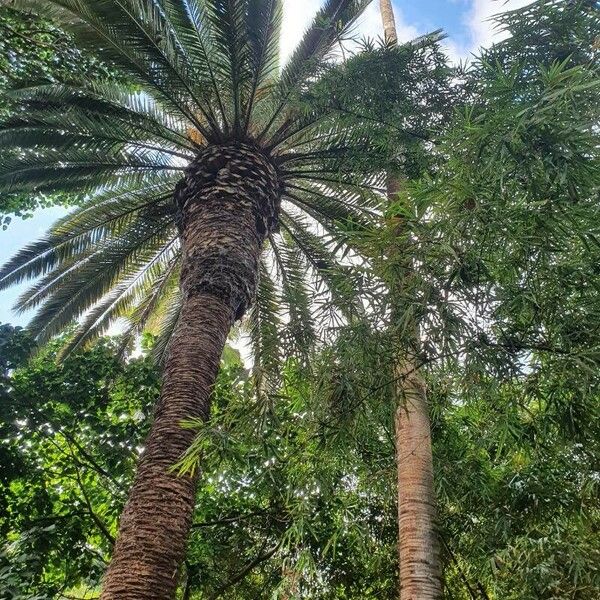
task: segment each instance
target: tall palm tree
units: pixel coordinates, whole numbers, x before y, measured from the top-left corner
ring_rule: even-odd
[[[228,332],[250,309],[257,340],[278,338],[275,323],[267,321],[277,292],[289,306],[285,324],[289,339],[312,335],[298,326],[308,310],[305,272],[314,272],[331,295],[337,295],[347,314],[357,305],[346,293],[353,285],[326,240],[351,221],[354,228],[365,221],[365,188],[355,184],[351,170],[344,170],[344,157],[362,141],[336,125],[328,107],[310,108],[302,100],[303,93],[319,76],[336,45],[369,0],[327,0],[284,68],[279,66],[280,0],[15,0],[16,5],[57,19],[82,47],[91,49],[117,73],[116,80],[65,85],[45,84],[11,91],[16,110],[1,126],[0,191],[7,194],[71,193],[80,195],[83,205],[56,224],[45,238],[23,249],[0,270],[1,288],[32,278],[41,277],[19,300],[20,309],[39,308],[29,327],[43,342],[77,319],[80,323],[65,348],[66,352],[94,338],[119,317],[127,317],[126,339],[152,322],[161,334],[157,346],[164,359],[163,389],[129,497],[121,517],[118,536],[101,594],[102,599],[165,599],[174,597],[193,512],[197,473],[179,477],[172,469],[191,444],[195,432],[181,427],[182,420],[209,418],[210,394]],[[281,274],[277,287],[268,276],[275,271]]]
[[[430,422],[425,381],[414,358],[419,355],[420,343],[417,323],[412,323],[409,328],[410,346],[400,352],[394,367],[394,389],[397,408],[395,414],[395,436],[397,475],[399,586],[400,600],[435,600],[442,597],[442,586],[440,552],[436,523],[436,514]],[[390,292],[392,298],[402,298],[411,272],[410,248],[394,247],[390,250],[403,262],[402,275],[391,283]],[[380,0],[380,9],[386,43],[393,46],[398,45],[398,39],[393,8],[391,0]],[[387,191],[389,202],[393,201],[401,186],[401,182],[394,174],[389,174],[387,180]],[[395,306],[396,315],[402,311],[402,307]]]

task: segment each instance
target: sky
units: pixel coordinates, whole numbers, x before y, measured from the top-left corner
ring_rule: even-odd
[[[489,18],[500,12],[528,4],[529,0],[394,0],[394,5],[399,41],[407,41],[425,33],[442,28],[448,36],[445,45],[448,56],[454,61],[465,60],[480,47],[487,47],[500,38]],[[25,220],[15,218],[5,231],[0,231],[0,264],[2,264],[23,246],[41,237],[49,226],[64,213],[64,209],[50,208],[36,213],[32,218]],[[291,53],[322,3],[322,0],[284,0],[284,19],[282,29],[282,54],[284,60]],[[15,325],[25,325],[31,314],[16,315],[12,310],[14,302],[25,288],[26,284],[0,292],[0,323],[10,322]],[[374,38],[381,37],[381,29],[378,0],[374,0],[357,23],[354,33],[359,36]]]

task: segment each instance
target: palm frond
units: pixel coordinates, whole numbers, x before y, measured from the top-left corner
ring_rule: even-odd
[[[176,247],[179,243],[176,237],[166,244],[162,244],[152,257],[139,267],[137,271],[126,277],[119,283],[111,287],[110,291],[86,313],[69,341],[61,348],[60,357],[65,356],[82,345],[102,335],[118,318],[126,316],[142,302],[146,301],[155,286],[160,286],[168,275],[173,264],[173,257],[177,255]]]
[[[203,98],[207,101],[210,97],[213,102],[206,102],[206,110],[211,113],[211,118],[215,123],[220,121],[222,130],[229,130],[226,108],[227,100],[224,96],[221,83],[216,77],[216,66],[220,58],[213,44],[213,34],[207,14],[206,3],[202,0],[160,0],[161,5],[176,32],[177,43],[180,44],[195,72],[203,74],[205,82],[204,87],[211,92],[204,92]]]
[[[110,235],[122,235],[138,212],[147,209],[158,215],[162,211],[169,212],[173,181],[167,180],[153,185],[149,184],[144,187],[109,189],[94,195],[86,205],[63,217],[51,228],[46,236],[22,249],[0,269],[0,290],[12,285],[46,274],[62,262],[80,255],[102,242]]]
[[[164,317],[165,313],[170,305],[169,299],[173,300],[178,293],[179,285],[180,249],[176,249],[168,264],[157,276],[148,282],[136,305],[127,315],[127,325],[122,334],[120,355],[135,341],[136,337],[152,322],[160,323]],[[178,297],[174,300],[178,306],[179,301]]]
[[[129,149],[121,151],[103,152],[96,148],[87,148],[79,146],[40,148],[24,150],[16,154],[7,153],[0,161],[0,193],[46,193],[72,191],[84,194],[106,186],[109,181],[140,181],[153,175],[167,173],[175,174],[184,168],[163,155],[143,149]]]
[[[72,259],[61,263],[32,288],[23,294],[18,302],[19,309],[23,310],[34,307],[42,303],[28,327],[40,339],[45,340],[61,330],[66,325],[82,316],[89,308],[98,302],[116,286],[132,276],[156,255],[168,240],[172,240],[174,233],[171,217],[164,217],[155,221],[142,218],[137,219],[134,226],[130,227],[126,235],[110,237],[96,249],[87,251],[80,260]]]
[[[294,94],[298,93],[301,87],[317,74],[335,45],[348,30],[366,7],[371,0],[327,0],[325,4],[319,11],[285,66],[277,85],[273,92],[274,100],[272,113],[258,139],[267,134],[285,110]]]
[[[273,86],[278,76],[281,26],[283,11],[281,0],[253,0],[249,4],[246,20],[246,27],[249,38],[249,62],[252,75],[246,102],[243,131],[248,133],[255,108],[260,101],[259,90]]]
[[[340,264],[338,257],[332,248],[333,243],[328,244],[315,232],[313,227],[301,217],[293,214],[289,210],[282,209],[281,222],[282,227],[305,258],[314,275],[316,284],[316,290],[323,300],[322,304],[323,310],[329,312],[332,321],[339,321],[339,315],[343,316],[347,321],[351,321],[364,314],[364,306],[355,291],[364,287],[358,279],[360,274],[350,265]]]
[[[268,266],[263,258],[261,262],[258,288],[255,300],[247,316],[246,327],[249,333],[254,359],[254,366],[253,373],[256,386],[259,391],[267,394],[274,389],[279,379],[281,368],[281,351],[279,331],[281,323],[279,313],[279,297]]]
[[[178,284],[181,250],[175,226],[173,194],[184,169],[208,145],[249,143],[271,159],[282,189],[281,232],[269,231],[269,246],[262,257],[257,297],[247,319],[255,352],[256,379],[265,390],[277,379],[281,358],[293,356],[306,363],[312,348],[330,325],[356,318],[364,309],[355,292],[363,284],[356,240],[380,217],[382,175],[365,175],[357,156],[373,149],[365,127],[350,127],[338,120],[332,102],[314,102],[312,90],[325,71],[329,72],[336,47],[369,1],[365,0],[327,0],[282,71],[278,62],[283,0],[13,0],[16,7],[35,9],[56,20],[82,48],[91,50],[117,74],[115,80],[33,85],[9,90],[12,113],[0,121],[0,194],[75,194],[82,205],[53,226],[47,236],[25,248],[0,269],[0,289],[30,279],[37,280],[20,298],[21,310],[38,309],[29,327],[43,341],[74,321],[79,323],[64,352],[88,343],[118,319],[124,324],[123,349],[145,329],[157,334],[153,355],[162,361],[180,315],[182,299]]]
[[[158,307],[156,312],[152,317],[153,323],[151,328],[157,332],[155,342],[150,353],[153,359],[159,364],[163,364],[168,354],[169,344],[181,313],[182,301],[181,293],[178,285],[168,287]]]
[[[285,357],[296,357],[303,363],[307,362],[309,353],[315,344],[317,337],[314,326],[314,316],[311,309],[312,290],[307,279],[307,261],[288,235],[270,235],[270,246],[273,253],[278,279],[281,283],[281,302],[284,313],[283,317],[281,338]]]
[[[230,0],[223,2],[219,0],[212,0],[207,3],[207,15],[213,30],[213,42],[223,60],[216,64],[217,73],[231,100],[231,123],[233,134],[237,136],[241,133],[241,122],[243,98],[246,94],[251,77],[250,66],[248,59],[248,33],[245,26],[246,11],[248,2],[244,0]]]

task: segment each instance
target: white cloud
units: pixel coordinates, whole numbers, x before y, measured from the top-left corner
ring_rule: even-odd
[[[491,19],[496,14],[528,5],[533,0],[468,0],[469,8],[463,13],[463,22],[467,32],[467,40],[463,43],[448,37],[443,43],[444,50],[453,62],[467,59],[481,47],[488,47],[507,35],[498,31]],[[324,0],[283,0],[284,12],[281,39],[281,49],[283,61],[287,59],[298,43],[322,4]],[[382,38],[382,27],[378,0],[373,0],[359,19],[352,33],[359,37]],[[407,22],[397,2],[394,7],[399,42],[406,42],[427,32],[414,25]],[[461,5],[462,0],[448,0]]]
[[[482,47],[489,47],[507,37],[506,33],[498,29],[492,17],[501,13],[528,5],[533,0],[468,0],[469,9],[462,14],[462,22],[466,29],[466,39],[461,42],[451,38],[446,38],[443,43],[444,50],[451,60],[456,63],[460,61],[468,60]],[[449,0],[454,3],[460,0]]]
[[[281,55],[284,63],[301,39],[303,34],[310,24],[321,5],[321,0],[284,0],[283,5],[283,18],[281,36]]]
[[[284,10],[281,37],[281,54],[284,62],[291,54],[322,4],[324,0],[284,0],[283,5]],[[382,37],[382,23],[377,0],[373,0],[358,20],[351,34],[360,38],[364,37],[376,39]],[[395,10],[399,42],[411,40],[419,35],[417,28],[405,22],[402,13],[396,5]]]
[[[482,47],[488,47],[506,37],[504,32],[498,31],[492,19],[497,14],[525,6],[531,3],[532,0],[472,0],[471,9],[465,14],[465,23],[469,30],[471,38],[469,51],[475,51]]]

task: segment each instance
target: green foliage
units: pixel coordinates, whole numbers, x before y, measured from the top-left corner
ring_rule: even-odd
[[[509,39],[483,55],[471,68],[472,96],[468,106],[458,113],[455,122],[436,149],[442,158],[435,174],[407,187],[390,211],[391,226],[388,237],[398,235],[397,222],[406,225],[399,235],[412,244],[417,267],[404,292],[428,342],[427,354],[456,360],[457,369],[463,365],[472,381],[491,369],[499,378],[520,372],[525,368],[577,374],[583,387],[600,359],[597,329],[599,302],[597,280],[600,171],[598,113],[600,87],[593,36],[587,40],[590,52],[583,59],[579,53],[559,62],[546,55],[547,41],[544,35],[538,55],[533,52],[538,33],[534,25],[540,20],[560,39],[565,12],[585,21],[580,33],[595,31],[591,24],[599,21],[598,11],[585,5],[540,2],[519,13],[508,13],[515,22],[514,36],[527,32],[526,40]],[[396,277],[404,264],[389,263],[389,278]],[[521,43],[525,50],[520,55],[515,48]]]
[[[74,356],[59,366],[54,360],[57,345],[47,349],[28,363],[25,359],[32,347],[32,341],[19,330],[3,325],[2,359],[9,369],[0,407],[0,494],[2,505],[0,512],[0,535],[4,541],[0,550],[0,596],[7,599],[54,598],[78,585],[95,587],[102,573],[115,536],[117,518],[122,508],[151,410],[158,393],[159,377],[147,359],[134,359],[125,364],[118,361],[112,341],[103,341],[87,353]]]
[[[395,592],[394,567],[394,542],[395,524],[392,511],[382,519],[382,511],[389,507],[380,504],[390,500],[377,496],[383,488],[365,468],[356,449],[343,453],[326,438],[327,431],[319,421],[317,412],[321,399],[311,388],[303,370],[290,363],[285,372],[283,385],[271,410],[265,414],[260,398],[252,396],[249,384],[240,381],[236,393],[223,394],[220,389],[214,418],[209,425],[200,426],[196,449],[202,452],[204,476],[199,495],[195,526],[188,558],[188,567],[196,590],[203,590],[203,597],[234,598],[284,596],[313,598],[370,597],[392,597]]]
[[[440,373],[438,381],[445,397],[436,397],[445,404],[436,425],[436,452],[439,466],[437,482],[446,536],[453,549],[455,561],[449,564],[447,571],[449,585],[461,589],[459,569],[488,590],[489,597],[544,599],[572,598],[593,599],[600,588],[600,575],[597,566],[600,549],[594,531],[599,514],[597,470],[598,450],[598,387],[587,397],[584,406],[574,398],[563,398],[572,413],[585,412],[587,421],[579,424],[576,436],[564,423],[564,405],[557,403],[555,383],[537,375],[499,385],[491,380],[487,387],[482,386],[479,397],[461,405],[457,400],[464,393],[458,381],[453,388],[449,373]]]
[[[595,3],[540,1],[499,19],[513,36],[482,54],[468,73],[469,101],[436,147],[440,159],[434,173],[409,186],[390,210],[391,226],[385,243],[399,234],[413,246],[415,267],[403,290],[405,313],[399,327],[416,317],[426,344],[420,361],[428,365],[437,437],[438,483],[448,544],[454,556],[447,570],[450,586],[463,590],[459,597],[478,597],[480,584],[491,598],[595,598],[599,588],[594,524],[597,518],[598,368],[600,364],[598,256],[600,172],[598,34],[600,14]],[[391,281],[400,275],[405,264],[388,264]],[[473,595],[464,586],[465,578],[472,583]]]
[[[283,70],[279,68],[279,31],[282,3],[247,0],[235,3],[166,1],[157,3],[84,1],[28,2],[14,3],[24,10],[39,9],[69,34],[80,51],[92,53],[108,65],[115,76],[12,87],[8,93],[15,107],[0,125],[0,139],[8,151],[0,163],[0,196],[57,194],[77,197],[83,205],[58,222],[45,238],[23,250],[0,270],[0,288],[42,276],[21,298],[18,307],[39,309],[29,328],[39,341],[46,341],[77,319],[80,323],[66,344],[65,354],[102,334],[117,319],[124,319],[130,342],[147,327],[157,337],[157,354],[165,348],[181,303],[177,288],[180,247],[172,195],[183,170],[203,145],[230,142],[250,143],[271,156],[278,169],[283,188],[279,232],[273,233],[263,259],[261,289],[251,321],[257,357],[272,357],[262,368],[265,376],[277,382],[279,358],[290,354],[305,355],[316,336],[299,334],[315,289],[323,303],[345,308],[354,315],[359,304],[350,283],[351,263],[340,261],[338,251],[350,252],[347,231],[367,228],[380,201],[371,189],[378,176],[341,169],[348,149],[371,147],[365,128],[351,128],[337,122],[334,107],[307,102],[311,89],[332,67],[335,48],[365,6],[365,1],[336,0],[325,4]],[[323,310],[315,331],[329,328],[332,310]],[[279,322],[289,322],[289,336],[268,335]],[[292,269],[283,282],[283,270]]]
[[[82,79],[108,78],[112,76],[109,70],[89,53],[84,53],[75,47],[72,39],[53,22],[43,17],[39,17],[28,12],[24,13],[7,6],[0,6],[0,114],[4,117],[11,114],[15,109],[7,93],[11,88],[45,83],[72,82]],[[68,205],[76,202],[76,198],[63,194],[41,194],[31,195],[19,193],[5,193],[0,196],[0,213],[4,230],[14,215],[24,218],[29,217],[36,208],[49,206],[57,204]]]
[[[82,77],[108,77],[111,73],[92,56],[83,53],[73,44],[73,40],[52,21],[42,16],[35,15],[28,11],[22,12],[3,5],[0,9],[0,30],[2,34],[0,41],[0,85],[4,89],[16,84],[66,81],[73,81]]]
[[[595,532],[600,507],[598,503],[598,379],[583,386],[574,371],[568,380],[562,371],[551,369],[505,380],[489,377],[475,384],[465,379],[463,369],[443,369],[431,362],[425,369],[433,420],[434,458],[448,598],[595,598],[600,588],[600,576],[597,565],[600,549]],[[393,402],[390,383],[382,374],[391,372],[389,364],[395,355],[392,334],[369,333],[366,328],[352,328],[345,332],[317,365],[320,376],[314,388],[319,402],[311,407],[331,451],[346,457],[358,456],[364,468],[354,471],[368,478],[368,488],[381,494],[379,502],[371,498],[372,506],[388,506],[387,518],[394,522]],[[376,587],[377,573],[363,573]],[[351,457],[346,468],[355,469]]]
[[[364,169],[366,164],[374,172],[384,170],[402,179],[419,177],[432,160],[431,145],[445,129],[452,114],[452,108],[465,94],[465,87],[456,85],[455,80],[460,74],[459,69],[451,68],[440,46],[444,34],[437,31],[398,46],[379,45],[370,40],[363,40],[358,54],[338,69],[333,69],[315,86],[307,100],[335,108],[339,121],[349,127],[368,128],[369,135],[375,142],[378,152],[369,154],[356,148],[354,155],[344,158],[355,169]]]
[[[254,37],[232,12],[233,31],[222,27],[221,14],[181,13],[178,2],[165,2],[163,15],[166,40],[141,35],[155,23],[147,14],[134,32],[119,10],[112,16],[84,2],[102,28],[110,21],[120,36],[111,59],[145,91],[140,95],[113,83],[87,87],[52,86],[16,93],[44,124],[40,149],[54,166],[54,151],[108,152],[110,158],[152,162],[150,180],[123,169],[84,208],[56,225],[47,239],[22,252],[5,273],[5,284],[41,274],[41,283],[23,297],[23,306],[42,305],[41,331],[54,318],[57,331],[97,299],[105,299],[87,318],[80,341],[101,332],[112,316],[127,315],[132,332],[168,332],[178,314],[177,259],[168,194],[175,178],[161,166],[179,167],[176,153],[191,155],[202,137],[235,134],[255,128],[293,164],[292,146],[305,165],[291,168],[281,232],[271,237],[258,300],[250,319],[258,353],[252,379],[230,350],[215,389],[214,418],[207,424],[187,423],[199,431],[194,449],[179,466],[192,469],[201,453],[203,469],[194,527],[180,592],[186,598],[395,598],[396,520],[390,365],[419,325],[424,345],[414,358],[428,382],[448,598],[567,599],[593,600],[599,595],[598,491],[600,360],[598,267],[600,263],[598,15],[596,3],[541,1],[501,17],[513,36],[483,54],[463,76],[465,87],[455,90],[434,42],[391,50],[371,48],[342,65],[328,68],[321,61],[344,30],[327,18],[328,3],[280,78],[274,46],[278,12],[251,14]],[[33,343],[23,331],[0,328],[2,406],[0,459],[1,531],[8,539],[0,559],[0,596],[47,598],[97,585],[150,407],[157,393],[157,374],[146,357],[118,363],[124,345],[105,340],[67,358],[60,367],[52,360],[60,341],[25,365]],[[394,165],[408,180],[386,215],[385,229],[369,228],[379,206],[368,206],[349,177],[364,148],[340,132],[348,127],[356,136],[366,124],[373,129],[373,153],[364,165],[375,172]],[[406,278],[406,256],[390,257],[386,249],[399,242],[413,251],[412,267]],[[107,178],[95,169],[76,174],[88,191]],[[206,114],[188,110],[187,82],[200,94]],[[143,348],[161,353],[166,337],[146,333]],[[93,141],[79,140],[59,111],[68,105],[75,125]],[[284,347],[294,354],[278,377],[265,377],[279,366]],[[373,278],[370,263],[354,260],[357,247],[372,259],[382,280]],[[403,93],[378,94],[387,74]],[[408,94],[421,81],[427,107]],[[57,145],[51,130],[66,128],[72,136]],[[403,285],[392,299],[385,291],[400,275]],[[315,305],[329,318],[314,323],[308,317]],[[71,266],[78,265],[78,275],[59,292]],[[396,128],[373,126],[388,113]],[[20,130],[29,117],[12,116],[12,126]],[[192,81],[189,68],[201,71],[205,78]],[[318,353],[311,349],[315,340],[328,340]],[[463,106],[452,114],[442,109],[451,103]],[[314,144],[320,135],[328,141],[325,150]],[[323,188],[335,178],[335,195]],[[42,172],[44,185],[59,185]]]
[[[336,346],[313,358],[313,378],[307,378],[305,368],[288,363],[276,400],[267,412],[236,352],[227,351],[215,390],[213,420],[199,427],[197,447],[202,453],[202,475],[193,529],[180,589],[192,598],[298,597],[319,599],[396,598],[396,544],[395,471],[389,382],[382,379],[388,341],[362,326],[343,331]],[[597,566],[600,549],[593,531],[598,518],[597,424],[591,416],[598,404],[598,389],[591,396],[577,437],[563,425],[563,407],[554,401],[551,380],[490,382],[479,395],[462,402],[463,387],[455,372],[433,369],[427,374],[434,417],[434,447],[448,597],[470,599],[468,588],[484,590],[489,598],[594,598],[600,584]],[[107,339],[58,365],[51,360],[54,349],[26,364],[21,357],[31,348],[21,331],[4,328],[13,366],[3,400],[1,482],[4,507],[0,526],[6,539],[0,564],[0,593],[8,598],[50,598],[94,594],[104,562],[108,560],[119,513],[146,427],[146,415],[158,394],[158,374],[147,358],[132,359],[125,365],[115,357],[115,343]]]

